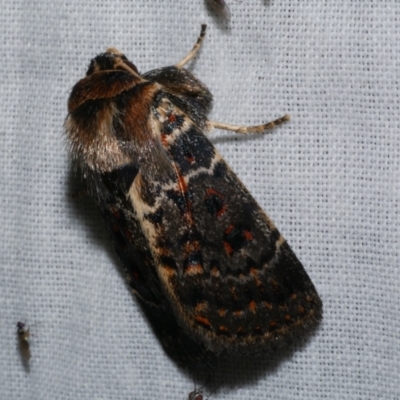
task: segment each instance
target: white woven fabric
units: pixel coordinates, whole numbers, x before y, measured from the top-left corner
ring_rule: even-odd
[[[212,119],[233,124],[256,124],[290,113],[292,121],[268,135],[245,138],[222,132],[212,135],[215,145],[272,218],[306,268],[324,302],[324,320],[316,334],[302,347],[255,377],[247,364],[234,376],[228,376],[211,399],[329,399],[400,398],[400,340],[399,208],[400,204],[400,74],[400,1],[370,1],[228,0],[232,14],[231,23],[223,22],[203,0],[138,0],[2,1],[0,16],[0,137],[2,174],[0,180],[0,399],[186,399],[194,383],[165,355],[119,273],[118,262],[98,211],[89,198],[70,198],[80,187],[79,180],[71,173],[62,138],[63,125],[70,88],[84,75],[90,59],[110,46],[120,48],[143,72],[177,62],[193,46],[203,22],[209,25],[204,47],[189,68],[210,88],[215,97]],[[25,370],[18,355],[15,323],[20,320],[32,326],[30,371]]]

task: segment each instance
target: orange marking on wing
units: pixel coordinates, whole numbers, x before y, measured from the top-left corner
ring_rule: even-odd
[[[159,256],[165,256],[167,257],[171,256],[171,253],[169,248],[165,247],[162,246],[164,245],[158,245],[157,248],[157,252]]]
[[[223,317],[227,314],[227,310],[225,309],[220,309],[219,308],[218,313],[221,317]]]
[[[206,318],[201,316],[195,316],[195,321],[204,325],[210,327],[211,325],[210,321]]]
[[[217,197],[221,197],[221,194],[214,189],[212,188],[208,188],[207,190],[207,194],[209,195],[213,195],[212,194],[219,196]]]
[[[228,227],[227,229],[226,227],[225,234],[230,234],[234,229],[234,225],[232,224],[231,223]]]
[[[244,230],[244,235],[247,241],[252,241],[254,238],[253,234],[249,231],[248,230]]]
[[[224,241],[223,243],[224,245],[225,250],[230,257],[233,253],[233,250],[229,243]]]
[[[226,211],[227,210],[227,206],[224,201],[224,196],[214,189],[213,188],[209,188],[208,190],[207,188],[207,197],[214,195],[218,197],[223,203],[222,209],[218,211],[216,215],[218,217],[222,216]]]
[[[269,310],[271,310],[273,307],[271,303],[266,302],[262,302],[262,303],[266,309],[267,308]]]
[[[279,286],[277,282],[275,280],[271,279],[269,281],[274,291],[277,292],[279,288]]]
[[[191,155],[186,155],[185,157],[189,163],[193,163],[195,161],[193,155],[189,154]]]
[[[222,208],[220,208],[222,209],[218,211],[216,215],[218,216],[216,217],[219,217],[223,215],[226,211],[227,210],[227,206],[224,204]]]
[[[200,243],[197,241],[187,241],[184,245],[184,250],[186,253],[190,253],[195,252],[199,250],[200,250]]]
[[[257,308],[257,305],[255,301],[251,301],[249,304],[249,308],[252,313],[255,313]]]
[[[187,185],[185,181],[184,176],[178,171],[177,170],[178,184],[178,191],[179,189],[182,193],[186,193],[187,191]]]
[[[233,314],[235,317],[242,317],[244,314],[244,312],[240,310],[236,311],[234,311]]]
[[[236,301],[238,300],[238,296],[236,290],[236,288],[234,287],[231,288],[231,293],[234,300]]]
[[[170,114],[168,117],[168,121],[171,122],[175,122],[176,120],[176,115],[174,114]]]
[[[254,277],[258,276],[259,272],[260,271],[255,268],[250,268],[250,271],[249,271],[251,275],[256,276]]]
[[[204,270],[201,264],[196,264],[188,266],[185,270],[186,273],[191,275],[202,274],[204,273]]]
[[[206,311],[208,307],[208,304],[205,302],[201,302],[203,303],[198,303],[195,308],[195,312],[198,313],[200,313]]]
[[[228,333],[229,331],[227,327],[226,326],[220,325],[218,329],[221,333]]]
[[[176,273],[175,269],[172,268],[168,266],[164,265],[162,265],[163,271],[164,274],[167,275],[168,278],[171,278],[176,275]]]
[[[254,268],[251,268],[250,270],[250,274],[253,275],[255,282],[258,287],[262,286],[262,282],[258,277],[258,276],[260,273],[260,271]]]
[[[164,147],[168,147],[169,146],[167,138],[167,135],[163,133],[161,133],[161,141]]]
[[[214,266],[210,272],[210,274],[214,277],[219,277],[220,275],[220,271],[215,267]]]
[[[188,189],[184,177],[180,172],[175,163],[172,165],[174,165],[176,172],[178,180],[177,184],[178,186],[178,190],[181,192],[185,199],[187,212],[186,211],[185,216],[187,220],[189,225],[193,226],[194,222],[192,214],[192,204],[190,200],[188,199],[187,195]]]

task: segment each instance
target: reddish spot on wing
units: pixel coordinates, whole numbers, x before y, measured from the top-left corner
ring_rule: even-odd
[[[211,323],[210,322],[207,318],[200,316],[195,316],[195,321],[207,327],[211,327]]]
[[[225,250],[230,257],[233,253],[233,249],[232,248],[228,242],[224,242],[224,244],[223,242]]]

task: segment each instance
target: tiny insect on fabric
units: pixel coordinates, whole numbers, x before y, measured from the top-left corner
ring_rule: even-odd
[[[140,74],[135,65],[116,49],[110,49],[91,60],[86,76],[73,87],[68,104],[68,115],[65,123],[66,135],[72,160],[77,162],[100,209],[118,255],[122,262],[126,278],[168,354],[184,366],[214,365],[216,357],[226,354],[248,354],[265,351],[288,339],[302,335],[317,324],[322,315],[322,303],[305,270],[275,226],[213,146],[205,134],[214,127],[246,133],[262,131],[286,121],[287,117],[263,125],[247,128],[212,122],[207,117],[212,105],[212,96],[206,86],[184,68],[197,52],[205,33],[204,25],[201,34],[192,51],[179,64]]]
[[[30,337],[30,331],[28,327],[23,323],[22,322],[18,322],[16,326],[17,326],[17,333],[19,345],[19,350],[22,358],[24,362],[28,362],[30,360],[31,356],[29,339]]]
[[[195,390],[191,392],[190,392],[187,399],[190,400],[203,400],[203,392],[200,390]]]

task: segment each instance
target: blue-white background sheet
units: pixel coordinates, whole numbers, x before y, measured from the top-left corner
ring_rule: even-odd
[[[283,359],[271,357],[271,367],[254,377],[251,365],[243,364],[233,376],[226,376],[212,399],[321,399],[400,398],[400,332],[399,211],[400,201],[400,2],[396,0],[379,1],[229,0],[233,20],[225,23],[204,0],[136,0],[1,1],[0,20],[0,399],[152,399],[186,399],[194,384],[165,354],[119,273],[118,262],[98,212],[88,197],[71,197],[81,189],[78,179],[71,173],[62,136],[67,100],[72,86],[84,75],[90,59],[112,45],[123,51],[142,72],[178,62],[193,45],[203,22],[208,24],[207,37],[197,59],[188,67],[209,87],[216,99],[211,119],[234,124],[258,124],[289,113],[293,120],[268,135],[244,138],[230,133],[214,131],[212,141],[280,229],[305,267],[324,301],[324,319],[318,331],[306,344]],[[22,320],[32,327],[30,371],[23,367],[17,349],[16,322]]]

